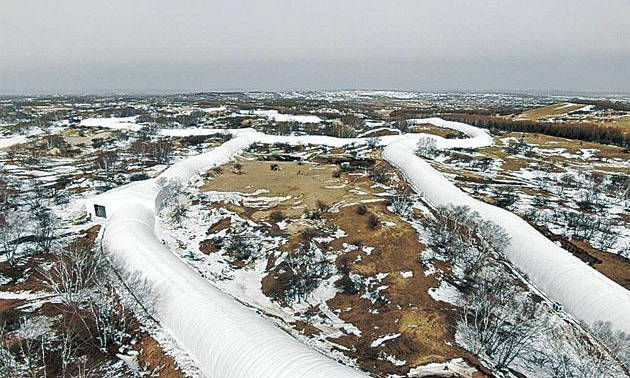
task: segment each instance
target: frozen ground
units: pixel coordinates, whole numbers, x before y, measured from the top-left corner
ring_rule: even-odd
[[[110,117],[108,118],[88,118],[81,120],[80,126],[93,127],[99,127],[118,130],[127,129],[127,130],[136,131],[140,130],[144,126],[135,122],[137,117]]]
[[[87,209],[93,213],[94,203],[106,206],[108,213],[103,239],[110,252],[124,260],[129,270],[141,272],[162,295],[158,312],[162,321],[186,350],[197,360],[204,371],[211,376],[306,376],[352,376],[361,374],[339,364],[305,346],[197,276],[196,272],[165,248],[155,234],[155,216],[169,183],[175,181],[185,184],[196,172],[220,165],[228,161],[252,143],[322,144],[336,146],[367,142],[359,138],[342,139],[322,136],[272,136],[249,130],[234,131],[235,138],[209,152],[182,161],[167,169],[159,178],[130,184],[86,201]],[[447,139],[423,134],[381,137],[379,142],[385,146],[384,157],[403,171],[410,182],[435,204],[464,204],[476,210],[484,217],[505,227],[513,240],[507,255],[516,265],[530,276],[531,280],[554,300],[561,302],[573,315],[586,321],[609,320],[617,327],[629,331],[626,319],[630,318],[630,295],[620,286],[606,278],[551,242],[518,217],[508,212],[472,199],[458,189],[426,162],[414,154],[418,138],[426,137],[434,139],[438,148],[477,148],[492,144],[492,138],[484,131],[468,125],[435,119],[413,121],[457,130],[469,135],[469,139]],[[164,131],[165,135],[199,135],[215,133],[220,130],[192,130]]]

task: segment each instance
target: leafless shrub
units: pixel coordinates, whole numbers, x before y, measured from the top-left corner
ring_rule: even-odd
[[[366,143],[369,148],[373,149],[377,148],[380,143],[381,138],[379,137],[372,137],[367,139]]]
[[[499,275],[481,280],[466,297],[462,316],[457,326],[461,336],[467,340],[468,346],[474,353],[488,356],[497,370],[504,370],[518,357],[528,352],[550,328],[543,306],[534,302],[529,295],[519,292],[518,286],[505,277]]]
[[[258,240],[257,236],[247,231],[241,231],[241,232],[227,237],[224,240],[224,247],[227,254],[237,260],[246,261],[251,261],[262,256],[263,252],[264,252]]]
[[[270,216],[273,221],[275,222],[279,222],[283,221],[286,217],[284,213],[281,211],[273,211]]]
[[[189,206],[188,198],[184,195],[184,186],[178,179],[169,179],[159,178],[156,183],[161,187],[161,189],[156,199],[157,206],[160,212],[165,210],[167,216],[177,223],[179,223],[186,213]]]
[[[338,272],[341,277],[335,282],[335,286],[342,290],[344,293],[353,295],[359,293],[360,285],[356,281],[352,279],[351,273],[352,269],[350,255],[344,254],[338,258],[339,264]]]
[[[285,261],[290,271],[286,282],[284,286],[283,298],[286,302],[301,301],[305,300],[319,285],[321,281],[331,273],[331,264],[319,250],[311,243],[308,244],[303,244],[298,250],[287,253]]]
[[[358,206],[356,211],[358,215],[365,215],[367,212],[367,207],[364,205],[362,204]]]
[[[428,137],[420,137],[416,145],[416,154],[423,157],[428,158],[433,158],[437,156],[439,152],[434,138]]]
[[[7,260],[12,267],[16,265],[16,254],[19,244],[20,239],[24,234],[26,230],[26,222],[28,218],[27,214],[16,210],[9,210],[4,215],[0,214],[0,251],[6,256]]]
[[[494,254],[500,256],[510,243],[510,238],[502,227],[492,222],[481,219],[478,213],[470,211],[469,207],[461,206],[438,207],[434,214],[434,219],[430,226],[430,243],[450,260],[463,269],[465,280],[469,283],[474,282],[489,257]]]
[[[81,241],[76,241],[69,246],[66,251],[58,251],[54,252],[53,265],[48,269],[41,269],[40,272],[44,281],[52,292],[59,296],[62,302],[72,307],[78,307],[88,299],[86,291],[102,279],[105,261],[101,252],[95,250],[90,243]]]
[[[391,199],[391,205],[394,212],[399,215],[403,216],[407,214],[411,206],[411,195],[408,189],[398,189]]]
[[[368,226],[372,229],[376,229],[380,223],[380,221],[379,219],[376,215],[372,214],[368,217]]]
[[[329,207],[326,203],[320,200],[317,200],[316,202],[316,206],[317,210],[321,212],[325,212],[328,211]]]
[[[389,181],[389,177],[387,173],[387,169],[385,165],[383,164],[378,164],[374,166],[373,166],[368,173],[369,178],[374,181],[378,183],[385,184]]]

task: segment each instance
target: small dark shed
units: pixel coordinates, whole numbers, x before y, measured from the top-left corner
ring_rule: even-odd
[[[104,206],[95,204],[94,205],[95,214],[97,217],[106,218],[106,209]]]

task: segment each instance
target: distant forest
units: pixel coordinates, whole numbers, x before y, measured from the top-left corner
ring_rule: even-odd
[[[578,98],[574,98],[569,101],[575,103],[589,105],[594,105],[602,109],[610,109],[620,111],[630,111],[630,103],[600,99],[601,100],[594,100]]]
[[[486,115],[455,113],[442,115],[444,119],[467,123],[471,125],[488,129],[495,128],[500,130],[521,132],[538,133],[551,136],[615,145],[630,149],[630,133],[625,133],[621,128],[615,127],[607,127],[594,123],[587,123],[565,122],[559,123],[535,121],[504,119]]]

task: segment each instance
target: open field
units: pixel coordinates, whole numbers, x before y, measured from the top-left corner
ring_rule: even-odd
[[[627,187],[628,183],[626,179],[630,174],[629,155],[623,148],[590,142],[577,142],[573,140],[536,134],[511,132],[502,134],[499,142],[492,146],[480,149],[474,154],[452,152],[442,163],[435,163],[435,167],[452,176],[458,186],[471,193],[477,198],[492,204],[503,204],[536,225],[545,228],[553,240],[561,240],[567,249],[596,269],[626,288],[630,279],[628,260],[628,220],[624,213],[628,200],[625,196],[608,198],[602,193],[588,213],[597,219],[603,219],[614,224],[619,235],[592,235],[586,238],[576,234],[575,230],[562,230],[563,221],[556,217],[565,209],[578,208],[583,193],[573,187],[565,190],[559,178],[572,176],[595,177],[599,187],[603,188],[606,180],[620,180],[606,183],[609,194],[614,194],[617,189]],[[516,140],[522,140],[528,147],[521,151],[513,151],[507,147]],[[605,241],[615,240],[609,246],[597,249],[592,246]],[[541,218],[534,214],[548,214]],[[492,165],[484,165],[492,160]],[[554,231],[549,231],[546,227],[551,227]]]
[[[596,325],[579,320],[610,318],[621,311],[617,301],[595,316],[584,300],[605,301],[618,285],[630,288],[627,179],[630,169],[627,148],[593,142],[531,133],[483,129],[438,118],[407,121],[451,111],[511,118],[511,109],[538,108],[528,115],[550,122],[607,122],[625,117],[623,112],[598,108],[572,113],[576,105],[539,106],[551,100],[504,95],[438,95],[359,92],[292,94],[236,93],[211,95],[88,99],[5,100],[0,107],[0,251],[0,318],[7,326],[0,334],[0,352],[7,350],[17,360],[16,370],[27,371],[29,360],[19,349],[36,344],[33,365],[59,376],[64,341],[76,349],[68,371],[79,372],[81,360],[104,376],[125,376],[196,377],[207,371],[225,374],[279,358],[302,374],[299,356],[310,356],[341,376],[406,377],[450,375],[465,377],[553,377],[554,362],[563,361],[573,373],[590,363],[606,370],[611,378],[624,375],[619,361],[613,362]],[[498,323],[504,333],[513,324],[535,335],[512,359],[502,360],[500,351],[482,347],[481,330],[471,321],[482,303],[490,303],[509,317]],[[65,268],[80,269],[97,264],[77,292],[65,283]],[[592,281],[600,284],[601,294],[585,290],[573,297],[574,288]],[[552,251],[565,259],[532,265],[546,251]],[[247,355],[225,352],[246,342],[257,350]],[[565,281],[573,271],[584,272],[579,280]],[[62,339],[70,332],[86,342]],[[103,318],[100,307],[117,316]],[[541,280],[538,273],[551,267],[550,273]],[[310,369],[305,378],[326,370]],[[480,207],[473,197],[494,206]],[[99,258],[111,255],[112,266]],[[488,288],[501,288],[485,298]]]
[[[452,305],[434,299],[428,291],[439,286],[438,280],[416,262],[425,247],[419,242],[416,230],[396,214],[387,209],[388,198],[391,194],[391,187],[371,181],[362,170],[342,172],[339,165],[251,160],[246,157],[223,167],[199,187],[200,192],[250,193],[238,205],[218,203],[211,206],[237,212],[241,216],[256,222],[271,222],[271,230],[286,233],[286,242],[281,243],[280,249],[290,254],[300,254],[305,229],[321,229],[320,237],[333,237],[321,251],[340,269],[348,269],[350,274],[376,281],[386,289],[378,293],[387,300],[375,303],[360,293],[338,293],[321,303],[311,300],[305,313],[287,325],[310,339],[326,342],[355,361],[363,369],[377,376],[386,376],[392,373],[405,374],[413,367],[430,363],[440,363],[461,357],[473,364],[478,364],[475,357],[464,350],[456,347],[452,331],[455,319]],[[282,264],[278,265],[278,256],[274,254],[265,263],[260,290],[271,298],[282,289],[280,282]],[[329,335],[326,314],[322,312],[323,304],[355,331]],[[385,167],[391,185],[405,185],[400,174],[380,160],[374,164]],[[220,221],[211,226],[207,232],[210,237],[230,231],[231,224]],[[321,206],[328,208],[316,222],[304,218],[302,214],[317,210]],[[376,348],[371,344],[380,338],[394,334],[400,335]],[[270,216],[274,212],[282,212],[282,230]],[[370,214],[378,217],[380,225],[371,228],[368,221]],[[326,230],[343,230],[343,236],[328,236]],[[246,267],[248,262],[231,261],[231,266]],[[314,316],[323,318],[323,323],[308,321]],[[270,170],[270,164],[278,164],[279,170]],[[206,241],[199,243],[203,250],[210,242]],[[358,210],[360,206],[364,207],[363,214]],[[284,200],[267,200],[280,197]],[[209,253],[219,253],[212,248]]]
[[[263,161],[239,159],[237,163],[222,167],[222,173],[216,175],[199,189],[203,192],[209,191],[238,192],[248,194],[258,193],[258,195],[273,198],[261,209],[257,210],[255,205],[250,206],[254,212],[251,217],[256,220],[264,219],[269,216],[271,211],[283,211],[288,217],[293,218],[301,216],[305,211],[316,209],[318,201],[330,205],[335,204],[339,206],[363,200],[373,200],[379,198],[371,194],[372,190],[358,177],[334,177],[336,172],[340,172],[340,167],[332,164],[320,164],[309,162],[299,164],[295,162]],[[271,170],[271,164],[278,164],[278,171]],[[239,165],[240,169],[235,168],[235,164]]]
[[[566,103],[563,102],[535,109],[525,111],[519,115],[519,118],[530,120],[544,120],[544,119],[569,113],[582,108],[586,105],[582,104]]]

